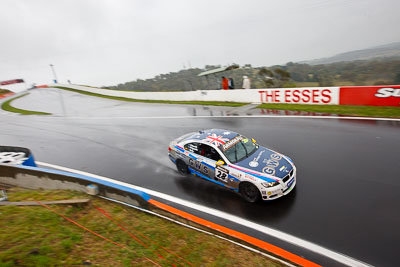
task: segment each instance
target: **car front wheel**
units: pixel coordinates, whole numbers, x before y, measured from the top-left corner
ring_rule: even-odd
[[[242,197],[248,202],[252,203],[257,202],[260,198],[260,193],[257,187],[250,183],[246,182],[241,184],[240,183],[239,191]]]
[[[187,165],[181,160],[178,160],[176,163],[177,169],[179,173],[183,175],[187,175],[189,174],[189,170]]]

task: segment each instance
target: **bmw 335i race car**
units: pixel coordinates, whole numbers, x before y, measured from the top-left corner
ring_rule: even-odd
[[[193,174],[240,193],[243,198],[249,202],[255,202],[260,199],[265,200],[273,200],[287,194],[295,187],[296,181],[296,168],[291,159],[277,152],[261,146],[257,144],[255,140],[231,131],[220,129],[209,129],[184,135],[172,141],[169,146],[169,157],[176,165],[178,172],[184,175]]]

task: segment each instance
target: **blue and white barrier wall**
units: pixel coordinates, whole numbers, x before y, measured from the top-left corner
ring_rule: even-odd
[[[128,203],[137,206],[147,208],[150,196],[142,191],[118,183],[118,181],[101,179],[73,173],[57,170],[41,168],[37,167],[32,153],[27,148],[4,146],[0,146],[0,183],[31,189],[53,189],[74,190],[83,192],[87,192],[87,186],[94,184],[98,187],[99,194],[103,196]]]
[[[0,146],[0,164],[22,165],[36,167],[36,164],[33,155],[29,149],[21,147],[4,146]]]

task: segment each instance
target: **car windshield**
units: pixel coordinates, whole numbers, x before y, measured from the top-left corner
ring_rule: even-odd
[[[256,143],[251,140],[253,139],[249,139],[243,136],[238,135],[238,136],[234,138],[227,142],[225,147],[221,148],[223,153],[231,163],[235,163],[241,161],[245,159],[255,152],[258,148],[259,147]]]

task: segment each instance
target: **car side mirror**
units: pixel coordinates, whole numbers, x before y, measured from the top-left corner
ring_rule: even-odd
[[[225,162],[221,160],[220,160],[216,162],[216,165],[219,166],[225,165]]]

